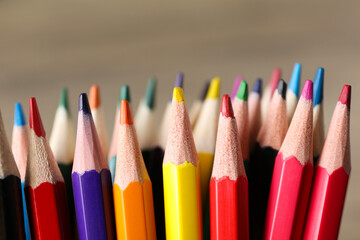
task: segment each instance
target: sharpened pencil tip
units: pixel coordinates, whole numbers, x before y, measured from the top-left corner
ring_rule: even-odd
[[[145,100],[146,104],[150,110],[154,109],[155,105],[155,101],[156,87],[156,83],[157,81],[155,77],[151,77],[153,78],[150,78],[148,83],[145,95]]]
[[[89,97],[89,101],[91,109],[95,109],[99,107],[101,104],[101,100],[100,95],[99,86],[95,84],[90,88]]]
[[[281,69],[277,67],[277,68],[274,69],[272,74],[270,82],[271,96],[272,96],[277,87],[279,80],[280,82],[281,74]]]
[[[261,97],[262,93],[262,79],[260,78],[258,78],[255,83],[253,87],[252,92],[254,92],[260,95]]]
[[[126,100],[130,103],[131,102],[131,98],[129,86],[127,85],[123,85],[120,90],[120,94],[119,103],[120,103],[120,105],[122,100]]]
[[[207,82],[205,83],[200,96],[200,100],[203,101],[204,101],[204,100],[206,97],[210,84],[210,80],[207,80],[209,81],[205,81]]]
[[[18,102],[16,103],[15,103],[14,120],[14,125],[17,126],[24,126],[26,125],[26,121],[21,104]]]
[[[46,135],[42,122],[38,108],[36,100],[33,96],[29,101],[29,127],[34,130],[35,134],[39,137],[46,137]]]
[[[87,95],[86,93],[81,93],[79,97],[79,106],[78,111],[82,111],[85,114],[91,114],[91,112],[88,100]]]
[[[277,89],[277,90],[281,97],[285,100],[286,98],[287,85],[285,81],[282,79],[281,79],[278,84]]]
[[[237,76],[234,81],[234,82],[231,94],[230,96],[232,100],[236,97],[238,90],[240,86],[241,82],[244,78],[241,76]]]
[[[130,106],[127,100],[123,100],[121,101],[120,114],[120,124],[124,124],[131,125],[133,124],[133,120],[131,112]]]
[[[177,75],[174,87],[178,87],[183,88],[184,76],[185,75],[181,72],[180,71]]]
[[[219,77],[214,77],[216,78],[213,78],[210,84],[209,89],[207,93],[206,99],[209,98],[217,98],[219,97],[220,83],[221,81]]]
[[[247,101],[248,97],[248,85],[246,81],[242,80],[238,91],[237,94],[237,98],[244,101]]]
[[[344,85],[338,101],[342,103],[342,104],[346,104],[349,110],[350,110],[351,102],[351,85]]]
[[[301,73],[301,64],[299,63],[295,63],[292,74],[289,84],[288,89],[292,91],[297,97],[298,99],[300,95],[300,91]]]
[[[223,116],[228,118],[229,117],[234,118],[234,115],[231,102],[231,98],[226,94],[224,94],[222,98],[221,111],[221,113]]]
[[[69,113],[68,97],[68,92],[67,88],[63,88],[61,91],[59,103],[59,106],[61,106],[65,108],[65,111],[66,109]]]
[[[313,84],[311,80],[306,80],[306,81],[303,88],[302,93],[302,97],[303,97],[308,100],[313,98]]]
[[[173,91],[173,99],[177,100],[180,103],[184,101],[185,101],[183,90],[181,87],[175,87]]]
[[[322,103],[323,99],[323,90],[324,72],[324,68],[320,67],[317,70],[317,72],[314,81],[314,87],[313,95],[314,93],[313,100],[314,100],[313,105],[315,107],[317,105]]]

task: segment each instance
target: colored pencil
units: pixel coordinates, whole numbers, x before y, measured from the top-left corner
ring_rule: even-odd
[[[26,239],[24,224],[24,217],[20,174],[10,147],[3,122],[1,112],[0,113],[0,239]]]
[[[224,95],[222,99],[221,114],[220,112],[217,137],[217,141],[212,174],[210,185],[210,213],[211,239],[222,239],[226,240],[249,239],[249,220],[248,197],[248,182],[245,171],[240,147],[239,143],[239,139],[236,122],[231,104],[231,100],[228,95]]]
[[[219,97],[220,85],[220,78],[216,77],[211,82],[198,119],[198,123],[193,132],[193,135],[198,155],[198,166],[200,173],[201,194],[203,207],[204,208],[208,199],[209,193],[209,185],[213,163],[215,148],[217,130],[218,116],[218,111],[220,103]]]
[[[98,85],[93,85],[90,89],[89,96],[89,100],[91,111],[96,129],[98,134],[101,146],[104,156],[107,156],[109,147],[108,144],[106,129],[104,115],[101,103],[100,91]]]
[[[260,77],[255,83],[251,92],[249,95],[248,100],[248,112],[249,134],[249,145],[250,153],[253,153],[255,147],[256,139],[261,127],[262,122],[261,115],[261,106],[262,84],[262,80]]]
[[[116,239],[112,189],[111,174],[106,163],[101,147],[90,109],[86,93],[81,93],[79,99],[78,124],[77,130],[76,143],[72,175],[73,190],[78,228],[79,239]]]
[[[202,202],[203,224],[203,231],[204,239],[208,239],[210,236],[210,221],[209,198],[209,186],[213,164],[215,148],[217,130],[219,106],[220,104],[219,94],[220,88],[220,78],[216,77],[211,81],[208,92],[199,115],[198,122],[193,132],[194,139],[198,156],[198,166],[200,173],[201,198]]]
[[[72,235],[70,219],[67,203],[65,183],[47,140],[35,98],[30,98],[29,105],[29,150],[25,182],[25,192],[27,207],[32,239],[72,239]]]
[[[314,162],[314,166],[316,166],[318,158],[319,158],[321,151],[322,150],[325,138],[324,129],[324,123],[323,100],[323,89],[324,73],[324,69],[320,67],[318,67],[316,75],[314,81],[314,91],[313,98],[314,96],[313,109],[313,148]]]
[[[287,132],[286,98],[286,92],[287,86],[285,82],[281,79],[271,101],[267,115],[258,135],[254,153],[251,166],[250,188],[249,189],[250,199],[249,203],[250,207],[250,235],[251,239],[262,239],[264,230],[265,218],[273,170],[275,159]]]
[[[141,102],[135,117],[135,127],[139,141],[141,151],[152,185],[152,193],[154,201],[156,234],[159,239],[165,239],[165,228],[164,209],[163,190],[162,159],[158,161],[153,159],[154,150],[156,143],[156,127],[155,106],[156,78],[151,78],[148,83],[147,89],[144,97]]]
[[[113,182],[114,180],[116,165],[117,143],[118,139],[118,130],[120,115],[120,110],[121,100],[125,99],[126,100],[130,103],[131,100],[129,86],[125,85],[123,85],[120,90],[119,98],[118,103],[116,109],[115,119],[114,123],[113,132],[111,143],[108,154],[108,165],[111,173],[112,181]]]
[[[167,142],[163,165],[164,189],[165,216],[166,228],[166,238],[174,240],[179,239],[202,239],[202,225],[201,202],[201,193],[199,177],[198,158],[192,134],[190,122],[186,106],[182,88],[176,86],[173,93],[172,112],[170,121],[169,136]]]
[[[329,129],[316,171],[313,184],[312,190],[303,239],[337,239],[339,231],[345,199],[351,166],[350,157],[351,157],[350,148],[350,113],[351,91],[351,86],[344,85],[339,99],[335,108]]]
[[[117,235],[117,239],[156,239],[156,232],[154,215],[152,185],[143,160],[133,121],[129,104],[126,100],[121,100],[121,108],[117,156],[117,161],[114,185],[113,187]]]
[[[144,98],[140,102],[139,106],[135,115],[134,122],[135,128],[137,132],[140,148],[142,152],[143,158],[146,164],[150,161],[150,156],[154,148],[156,143],[156,117],[154,111],[155,111],[156,83],[156,78],[153,77],[149,80]]]
[[[14,123],[12,135],[12,150],[15,161],[20,174],[21,183],[22,199],[23,205],[24,223],[26,239],[28,240],[31,239],[30,230],[27,212],[25,197],[24,188],[26,169],[28,150],[28,129],[25,117],[22,108],[21,104],[17,102],[15,105],[14,118]]]
[[[275,161],[266,217],[265,230],[265,239],[301,239],[306,211],[312,179],[313,170],[312,135],[312,116],[313,112],[312,108],[313,88],[313,83],[308,79],[305,84],[291,123],[282,145]]]
[[[189,113],[190,121],[192,128],[193,129],[194,129],[198,119],[200,113],[202,108],[203,103],[206,97],[210,83],[210,81],[206,81],[199,97],[197,100],[195,100],[190,109]]]
[[[232,88],[230,98],[231,96],[231,100],[234,100],[238,92],[238,90],[242,81],[244,80],[244,77],[239,75],[239,76],[236,77],[234,81],[233,86]]]
[[[268,110],[268,106],[271,100],[272,96],[274,92],[277,87],[279,81],[281,77],[281,69],[279,68],[275,68],[273,71],[270,81],[265,89],[265,90],[262,97],[261,104],[262,121],[264,121]]]
[[[246,81],[242,80],[236,96],[233,101],[233,105],[234,115],[236,120],[239,140],[240,145],[240,149],[242,153],[242,157],[247,176],[249,175],[249,134],[248,111],[248,86]]]
[[[291,78],[289,84],[286,95],[287,111],[287,115],[289,125],[290,124],[297,105],[300,94],[301,74],[301,64],[299,63],[295,63]]]
[[[69,210],[71,225],[73,228],[73,232],[75,232],[75,211],[71,177],[72,168],[75,149],[75,135],[68,102],[68,93],[66,88],[62,89],[59,104],[55,114],[55,117],[52,130],[49,141],[50,146],[63,177],[65,182],[67,193],[67,199]]]

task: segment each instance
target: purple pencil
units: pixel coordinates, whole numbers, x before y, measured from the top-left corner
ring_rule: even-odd
[[[76,144],[72,174],[73,189],[76,213],[79,237],[79,239],[116,239],[116,234],[114,217],[113,202],[111,174],[101,148],[98,136],[95,127],[88,102],[87,95],[83,93],[79,98],[78,126]]]

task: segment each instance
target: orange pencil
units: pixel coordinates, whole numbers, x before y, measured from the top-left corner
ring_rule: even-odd
[[[122,100],[120,110],[120,123],[118,131],[119,136],[118,141],[117,160],[113,190],[114,194],[114,203],[117,235],[118,239],[156,239],[156,234],[154,212],[153,204],[152,185],[146,169],[144,161],[142,157],[133,121],[129,104],[126,100]]]

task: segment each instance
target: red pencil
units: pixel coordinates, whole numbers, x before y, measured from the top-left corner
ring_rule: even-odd
[[[218,127],[217,140],[214,163],[210,185],[210,215],[211,239],[222,239],[226,240],[237,239],[249,239],[249,226],[248,195],[248,182],[244,168],[241,150],[238,136],[236,122],[229,95],[224,95],[222,99],[222,104]]]
[[[351,166],[350,159],[350,136],[349,132],[350,118],[351,85],[344,85],[339,99],[335,108],[326,139],[316,169],[307,217],[303,239],[337,239],[338,235],[345,198]]]
[[[312,140],[312,112],[313,84],[309,79],[305,83],[303,90],[290,126],[275,161],[266,217],[265,230],[265,239],[299,239],[301,238],[312,179],[313,169]]]
[[[29,151],[28,160],[25,183],[25,192],[28,214],[30,225],[32,239],[72,239],[70,220],[67,204],[65,183],[46,138],[45,133],[37,106],[35,98],[30,98],[29,111]]]

